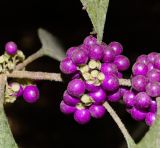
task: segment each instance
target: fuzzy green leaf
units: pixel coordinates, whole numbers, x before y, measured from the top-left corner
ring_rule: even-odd
[[[39,29],[38,30],[38,35],[42,44],[42,49],[44,54],[50,57],[59,61],[61,61],[65,56],[65,52],[61,45],[57,39],[57,38],[52,35],[52,34],[45,30],[41,28]]]
[[[97,34],[97,38],[100,43],[102,41],[104,29],[106,17],[107,9],[108,11],[109,0],[81,0],[82,3],[84,7],[87,11],[93,25],[94,29],[94,30]]]

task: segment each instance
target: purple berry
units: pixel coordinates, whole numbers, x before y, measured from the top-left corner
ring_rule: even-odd
[[[67,57],[71,57],[74,51],[78,49],[78,47],[72,47],[68,49],[66,53]]]
[[[90,84],[86,82],[85,83],[86,90],[88,90],[90,92],[95,92],[99,90],[100,88],[100,86],[95,86],[94,84]]]
[[[141,75],[136,75],[138,76],[134,76],[132,79],[132,86],[135,90],[139,92],[140,91],[145,91],[145,90],[147,83],[146,77]]]
[[[158,109],[157,102],[153,100],[152,100],[150,105],[149,112],[156,113],[157,113],[157,107]]]
[[[91,116],[97,119],[100,118],[102,118],[104,115],[106,111],[107,110],[103,107],[105,106],[99,105],[91,105],[89,109]]]
[[[39,98],[39,91],[37,87],[38,86],[32,85],[28,85],[30,86],[26,86],[23,92],[23,97],[25,101],[29,103],[33,103],[37,101]]]
[[[66,90],[63,95],[63,100],[67,105],[72,106],[76,106],[80,101],[80,99],[78,98],[72,97],[71,94],[70,96]]]
[[[96,105],[97,104],[102,104],[106,99],[106,93],[105,92],[101,87],[98,91],[89,93],[88,95],[92,98]]]
[[[87,63],[88,59],[88,57],[86,53],[85,52],[85,51],[77,49],[78,50],[73,51],[71,58],[74,64],[75,63],[77,65],[83,65]]]
[[[148,54],[148,61],[152,63],[154,63],[155,60],[157,55],[159,54],[155,52],[152,52]]]
[[[72,106],[67,105],[64,101],[61,101],[60,106],[60,108],[61,112],[67,115],[72,114],[76,111],[76,108]]]
[[[129,91],[128,87],[121,86],[121,88],[120,88],[122,96],[127,92]]]
[[[113,74],[117,74],[118,72],[117,66],[115,64],[111,63],[103,63],[101,66],[101,72],[103,72],[105,74],[112,73]]]
[[[75,79],[73,80],[68,83],[67,90],[70,95],[75,97],[79,97],[84,94],[85,90],[85,84],[82,80],[78,79]]]
[[[89,36],[85,38],[83,43],[85,43],[83,44],[89,48],[90,46],[91,48],[91,46],[96,44],[97,43],[97,39],[94,37],[90,35],[91,36]]]
[[[7,54],[11,55],[15,55],[17,52],[17,46],[15,42],[9,41],[11,42],[7,42],[5,46],[5,50]]]
[[[147,84],[146,89],[147,94],[152,97],[156,97],[160,96],[160,83],[158,82],[151,82]]]
[[[141,92],[137,94],[135,98],[136,103],[135,104],[138,109],[143,109],[141,110],[148,108],[150,106],[151,102],[151,98],[144,92]]]
[[[89,55],[90,59],[99,60],[101,60],[103,56],[103,49],[100,45],[96,44],[92,46],[91,47],[89,50]]]
[[[123,47],[119,42],[113,41],[115,42],[111,42],[108,46],[109,46],[114,50],[116,55],[120,55],[123,51]]]
[[[134,75],[146,75],[148,71],[148,69],[147,65],[146,65],[142,63],[135,63],[132,68],[132,71]]]
[[[74,118],[77,123],[78,121],[78,123],[83,125],[84,124],[88,123],[90,121],[91,117],[90,113],[88,109],[77,109],[74,114]]]
[[[115,75],[111,74],[107,74],[106,73],[105,78],[102,83],[103,90],[104,89],[108,91],[114,91],[118,89],[119,85],[119,81],[117,77]]]
[[[136,62],[146,64],[148,63],[148,56],[144,54],[140,56],[136,59]]]
[[[160,54],[158,54],[155,59],[154,63],[154,67],[160,70]]]
[[[71,59],[67,57],[68,58],[63,59],[60,63],[60,70],[65,74],[71,74],[75,72],[76,72],[77,68],[76,66]]]
[[[147,77],[150,82],[158,82],[156,81],[160,82],[160,71],[156,70],[158,69],[154,69],[152,70],[147,73]]]
[[[134,120],[141,121],[145,119],[146,115],[146,113],[137,109],[138,108],[133,107],[130,111],[131,116]]]
[[[117,67],[119,71],[124,71],[128,69],[130,65],[130,62],[128,58],[122,55],[119,55],[115,57],[114,63]]]
[[[156,115],[157,114],[153,113],[150,112],[146,114],[146,116],[145,121],[148,126],[154,125],[153,124],[156,119]]]
[[[118,102],[121,98],[122,97],[121,90],[119,89],[113,92],[108,93],[107,95],[107,99],[112,102]]]
[[[102,61],[105,63],[113,62],[116,55],[115,52],[111,47],[107,46],[104,50],[104,55]]]
[[[150,71],[154,69],[154,64],[150,63],[147,64],[148,70],[149,71]]]
[[[123,96],[123,100],[125,105],[130,108],[131,106],[132,108],[135,104],[135,94],[131,91],[126,91]]]

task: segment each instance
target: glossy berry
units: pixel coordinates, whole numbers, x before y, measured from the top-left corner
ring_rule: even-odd
[[[90,59],[99,60],[101,60],[103,56],[103,47],[99,46],[101,45],[96,44],[92,46],[89,50],[89,55]]]
[[[146,89],[147,94],[152,97],[156,97],[160,96],[160,82],[151,82],[147,84]]]
[[[147,64],[148,70],[149,71],[150,71],[154,69],[154,64],[150,63]]]
[[[73,51],[71,58],[74,64],[75,63],[77,65],[83,65],[87,63],[88,59],[88,57],[85,51],[77,49],[78,50]]]
[[[127,92],[129,91],[128,87],[122,86],[120,88],[122,96]]]
[[[86,82],[85,81],[85,86],[86,90],[88,90],[90,92],[95,92],[99,90],[100,88],[100,86],[95,86],[94,84],[90,84]]]
[[[103,72],[105,74],[112,73],[113,74],[117,74],[118,72],[117,66],[115,64],[111,63],[103,63],[101,66],[101,72]]]
[[[67,57],[68,58],[63,59],[60,63],[60,70],[65,74],[71,74],[75,72],[76,72],[77,68],[76,66],[71,59]]]
[[[157,113],[157,102],[153,100],[152,100],[150,105],[149,112],[156,113]]]
[[[147,83],[147,80],[145,76],[141,75],[136,75],[138,76],[134,76],[132,79],[132,87],[137,91],[145,91]]]
[[[131,116],[134,120],[141,121],[145,119],[146,115],[146,113],[137,109],[138,108],[133,107],[130,111]]]
[[[119,71],[124,71],[128,69],[130,65],[130,62],[128,58],[122,55],[119,55],[115,57],[114,63],[117,67]]]
[[[147,73],[147,77],[150,82],[160,82],[160,71],[156,69],[154,69],[152,70]]]
[[[88,94],[93,100],[95,104],[101,104],[105,101],[106,97],[106,93],[101,87],[98,91],[92,92]]]
[[[154,63],[155,60],[157,55],[159,54],[155,52],[150,52],[152,53],[149,53],[147,58],[149,62]]]
[[[89,109],[91,116],[98,119],[98,118],[102,118],[104,115],[106,110],[105,110],[104,106],[100,105],[91,105]]]
[[[63,101],[68,105],[72,106],[76,106],[80,101],[80,99],[78,98],[72,97],[71,94],[70,96],[66,90],[63,95]]]
[[[142,63],[135,63],[132,68],[132,71],[134,75],[146,75],[148,71],[148,69],[147,65],[146,65]]]
[[[149,107],[151,103],[151,99],[145,92],[141,92],[137,94],[135,98],[136,103],[135,104],[138,109],[145,109]]]
[[[6,53],[10,55],[15,55],[17,52],[17,46],[15,42],[9,41],[11,42],[6,43],[5,48]]]
[[[83,93],[84,95],[85,89],[85,84],[82,80],[78,79],[74,79],[68,83],[67,90],[70,95],[76,97],[80,97]]]
[[[107,46],[109,46],[114,50],[116,55],[120,55],[123,51],[123,46],[118,42],[114,41],[112,42]]]
[[[156,115],[157,114],[153,113],[150,112],[146,114],[146,116],[145,121],[148,126],[154,125],[153,124],[156,119]]]
[[[131,91],[126,91],[123,96],[123,100],[125,105],[127,106],[125,107],[129,107],[129,108],[134,106],[135,104],[135,93]]]
[[[28,85],[30,86],[26,86],[23,93],[23,97],[25,101],[29,103],[33,103],[37,101],[39,98],[39,91],[37,87],[38,86],[32,85]]]
[[[122,97],[121,90],[119,89],[113,92],[108,93],[107,96],[107,100],[111,101],[112,102],[118,102],[121,98]]]
[[[67,57],[71,57],[74,51],[78,49],[78,47],[72,47],[68,49],[66,53]]]
[[[77,109],[74,114],[74,118],[77,123],[81,124],[85,124],[89,122],[91,118],[91,115],[88,109]]]
[[[111,74],[107,74],[106,73],[105,78],[102,83],[103,90],[104,89],[108,91],[114,91],[118,89],[119,85],[119,81],[117,77],[115,75]]]
[[[136,59],[136,62],[146,64],[148,64],[148,56],[144,54],[140,56]]]
[[[114,50],[109,46],[108,46],[104,49],[104,53],[102,61],[105,63],[113,62],[116,55]]]
[[[70,106],[68,105],[63,101],[61,101],[60,106],[60,108],[61,112],[67,115],[72,114],[76,111],[76,108],[74,106]]]
[[[154,64],[155,68],[159,69],[160,71],[160,54],[158,54],[155,59]]]
[[[92,36],[89,36],[85,38],[83,43],[85,43],[83,44],[89,48],[93,45],[95,45],[97,43],[97,39],[96,38]]]

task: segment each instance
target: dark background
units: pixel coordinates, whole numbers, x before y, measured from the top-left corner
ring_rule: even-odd
[[[43,81],[37,83],[40,90],[41,96],[40,100],[35,104],[26,104],[21,97],[13,104],[6,106],[6,112],[16,141],[21,148],[61,148],[68,147],[72,148],[79,147],[100,147],[117,148],[126,146],[122,135],[109,114],[107,114],[103,119],[97,120],[92,119],[89,124],[82,126],[75,123],[72,117],[67,117],[59,111],[59,104],[61,100],[62,94],[65,89],[66,85],[60,83]],[[85,11],[82,11],[82,6],[79,0],[75,0],[51,1],[47,0],[35,1],[27,1],[29,0],[18,1],[0,0],[0,52],[3,53],[5,43],[11,40],[16,41],[20,49],[28,56],[36,51],[40,48],[40,43],[37,34],[37,29],[41,27],[49,31],[59,38],[65,48],[65,49],[80,44],[83,40],[92,30],[91,24]],[[152,51],[159,51],[160,47],[160,0],[136,0],[132,1],[124,0],[119,1],[115,0],[111,0],[107,17],[104,36],[104,42],[108,43],[114,40],[121,42],[124,47],[124,54],[128,56],[133,64],[138,55],[151,52]],[[136,122],[125,112],[125,108],[119,104],[112,104],[137,142],[148,128],[145,124]],[[59,72],[59,63],[49,58],[42,58],[27,67],[30,70],[55,72]],[[129,71],[126,75],[130,75]]]

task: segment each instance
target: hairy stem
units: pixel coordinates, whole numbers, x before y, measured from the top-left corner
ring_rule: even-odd
[[[14,139],[11,131],[9,126],[7,118],[5,114],[3,105],[4,99],[4,95],[6,80],[6,76],[2,75],[0,75],[0,147],[3,148],[18,148],[18,147]]]
[[[130,135],[126,128],[119,117],[114,110],[109,104],[108,102],[105,102],[103,105],[109,113],[118,126],[122,133],[127,143],[128,147],[129,148],[134,148],[136,145],[134,141]]]
[[[27,66],[27,65],[31,63],[37,59],[45,55],[44,54],[44,53],[42,49],[39,49],[38,51],[30,56],[24,61],[16,66],[15,70],[20,70]]]

